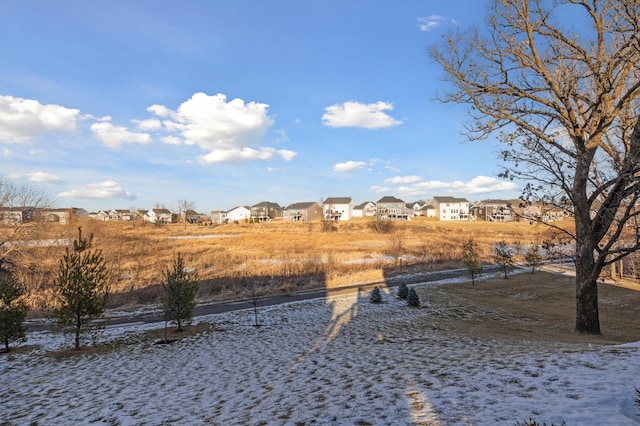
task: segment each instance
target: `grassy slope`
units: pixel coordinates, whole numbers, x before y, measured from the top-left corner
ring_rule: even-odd
[[[492,245],[502,240],[514,246],[521,256],[528,244],[540,243],[551,236],[551,230],[543,225],[524,223],[444,222],[415,218],[408,222],[397,222],[391,232],[384,234],[375,232],[367,218],[337,224],[336,232],[322,232],[321,222],[299,223],[276,222],[259,224],[229,224],[213,227],[205,227],[194,225],[136,226],[132,223],[84,221],[70,225],[52,225],[44,231],[43,238],[77,238],[77,226],[81,226],[85,235],[94,233],[94,247],[102,250],[111,272],[114,304],[144,303],[154,299],[157,293],[154,287],[160,280],[162,268],[168,265],[177,253],[181,253],[189,266],[195,269],[201,282],[201,297],[231,297],[242,294],[248,282],[258,286],[259,293],[287,292],[297,288],[332,287],[358,282],[380,280],[391,274],[413,270],[434,270],[460,266],[462,242],[470,236],[479,242],[486,261],[491,261]],[[48,299],[50,283],[54,280],[58,261],[64,249],[60,247],[33,249],[20,260],[31,283],[34,304],[38,305]],[[558,224],[564,227],[572,227],[572,221]]]

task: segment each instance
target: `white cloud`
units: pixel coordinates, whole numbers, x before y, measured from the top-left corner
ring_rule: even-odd
[[[88,185],[82,188],[69,190],[58,194],[58,197],[65,198],[77,198],[100,199],[109,199],[118,198],[128,200],[135,200],[137,197],[124,189],[115,181],[110,180],[99,183],[88,184]]]
[[[29,174],[29,180],[35,182],[41,183],[62,184],[66,183],[59,176],[52,174],[44,172],[39,171],[34,173]]]
[[[186,143],[190,142],[208,150],[225,149],[240,149],[254,144],[274,122],[267,114],[268,105],[254,102],[245,103],[242,99],[237,98],[227,102],[226,96],[222,94],[211,96],[204,93],[196,93],[188,100],[181,104],[177,111],[170,111],[157,105],[149,108],[150,111],[163,117],[168,114],[171,119],[164,122],[171,129],[180,132]]]
[[[11,155],[12,153],[8,148],[4,148],[1,155],[6,159],[8,159]]]
[[[370,188],[371,193],[372,192],[379,193],[387,193],[392,191],[392,189],[388,187],[383,187],[375,185]]]
[[[277,154],[281,156],[285,161],[291,161],[297,156],[297,152],[289,150],[282,149],[277,151]]]
[[[27,143],[42,133],[58,131],[74,131],[80,110],[70,109],[58,105],[48,104],[44,105],[35,100],[19,98],[8,96],[0,96],[0,141],[23,143]]]
[[[162,117],[168,117],[172,113],[171,112],[167,107],[160,105],[155,104],[147,108],[147,111],[152,113],[155,115]]]
[[[437,15],[429,15],[431,16],[418,18],[419,25],[420,31],[429,31],[438,27],[442,24],[442,22],[446,20],[445,16]]]
[[[332,168],[334,172],[346,172],[361,169],[366,165],[366,163],[362,161],[347,161],[347,162],[335,164]]]
[[[387,183],[396,184],[403,184],[420,182],[421,180],[420,176],[412,175],[410,176],[398,176],[391,178],[385,179],[386,184]]]
[[[110,148],[119,148],[124,143],[128,143],[147,144],[151,142],[151,138],[149,134],[145,133],[138,133],[130,131],[124,127],[120,126],[116,126],[109,122],[99,122],[91,125],[91,129],[99,140],[106,146]]]
[[[393,110],[393,105],[389,103],[379,102],[367,104],[352,101],[326,107],[322,120],[324,125],[332,127],[358,127],[370,129],[375,129],[392,127],[401,124],[402,122],[393,118],[383,111]]]
[[[415,188],[423,191],[433,191],[442,190],[453,191],[466,194],[477,194],[502,191],[515,190],[519,187],[515,183],[508,181],[502,181],[492,177],[482,176],[478,176],[467,182],[457,181],[450,182],[436,181],[420,182],[413,185]]]
[[[256,160],[268,160],[277,155],[290,162],[296,155],[295,151],[279,150],[269,147],[256,147],[261,138],[274,122],[268,114],[268,105],[263,103],[249,102],[236,98],[228,101],[224,94],[209,95],[199,92],[183,103],[174,111],[162,105],[153,105],[146,110],[164,119],[164,128],[169,134],[161,139],[166,143],[177,144],[196,145],[208,152],[199,158],[203,163],[242,162]],[[284,142],[288,139],[284,131],[278,131],[278,142]]]
[[[132,120],[137,126],[139,130],[146,131],[153,131],[161,129],[162,125],[161,121],[157,119],[153,118],[149,119],[143,120]]]
[[[276,150],[270,147],[264,147],[257,149],[247,147],[240,149],[218,149],[199,157],[200,161],[207,163],[237,163],[255,160],[267,160],[272,158],[276,155],[280,156],[286,161],[290,161],[298,154],[294,152],[286,150]]]
[[[162,142],[166,143],[164,144],[179,145],[183,143],[183,142],[179,137],[173,136],[169,135],[171,136],[166,136],[161,138]]]

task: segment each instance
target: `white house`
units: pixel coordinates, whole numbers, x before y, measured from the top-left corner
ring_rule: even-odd
[[[433,197],[429,204],[433,206],[435,210],[435,217],[442,221],[463,220],[471,220],[472,217],[469,212],[470,206],[469,201],[463,198],[457,198],[449,196],[436,196],[438,197]]]
[[[353,211],[354,205],[351,197],[329,197],[323,203],[323,212],[325,220],[340,221],[345,221],[350,220],[353,216]]]
[[[173,214],[170,210],[162,208],[164,209],[152,209],[146,212],[144,219],[149,222],[154,223],[168,224],[173,222]]]
[[[365,202],[360,204],[354,207],[352,213],[353,213],[352,217],[371,217],[375,216],[376,208],[376,204],[370,201]]]
[[[243,222],[248,221],[251,217],[251,211],[250,207],[246,206],[239,206],[233,208],[225,213],[222,220],[226,223],[233,222]]]

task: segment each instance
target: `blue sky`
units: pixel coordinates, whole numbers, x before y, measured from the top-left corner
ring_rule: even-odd
[[[27,181],[48,191],[60,207],[77,206],[92,210],[112,208],[150,208],[157,204],[176,209],[179,199],[194,200],[197,210],[205,212],[268,201],[282,204],[348,196],[358,203],[392,194],[408,202],[440,195],[467,197],[471,200],[517,197],[519,190],[515,183],[499,181],[500,162],[496,141],[467,143],[462,134],[466,108],[439,103],[433,97],[442,87],[443,74],[427,52],[450,29],[482,25],[488,2],[478,0],[432,1],[325,0],[291,1],[237,0],[233,1],[25,1],[4,3],[0,21],[0,158],[3,178]]]

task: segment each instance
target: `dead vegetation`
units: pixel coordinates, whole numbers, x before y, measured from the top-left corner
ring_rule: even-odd
[[[200,278],[200,300],[241,298],[249,281],[255,286],[257,295],[286,293],[311,288],[331,288],[360,282],[381,281],[395,274],[462,267],[462,242],[472,236],[478,242],[484,261],[491,261],[492,245],[503,240],[514,248],[516,259],[522,258],[530,244],[540,244],[550,237],[549,229],[541,225],[525,223],[455,222],[439,222],[419,217],[407,222],[395,222],[390,233],[378,233],[371,224],[373,220],[363,219],[335,224],[336,232],[324,232],[321,221],[297,223],[284,222],[227,224],[213,227],[180,224],[157,226],[120,222],[104,222],[85,220],[67,225],[51,225],[42,236],[43,240],[61,242],[57,244],[29,247],[21,258],[16,260],[24,280],[29,283],[32,305],[36,311],[46,309],[59,260],[64,250],[64,241],[74,239],[79,225],[87,235],[94,233],[94,247],[102,250],[109,272],[112,296],[110,306],[138,305],[157,301],[161,270],[180,253],[188,267],[196,269]],[[560,225],[569,227],[573,224],[568,221]]]

